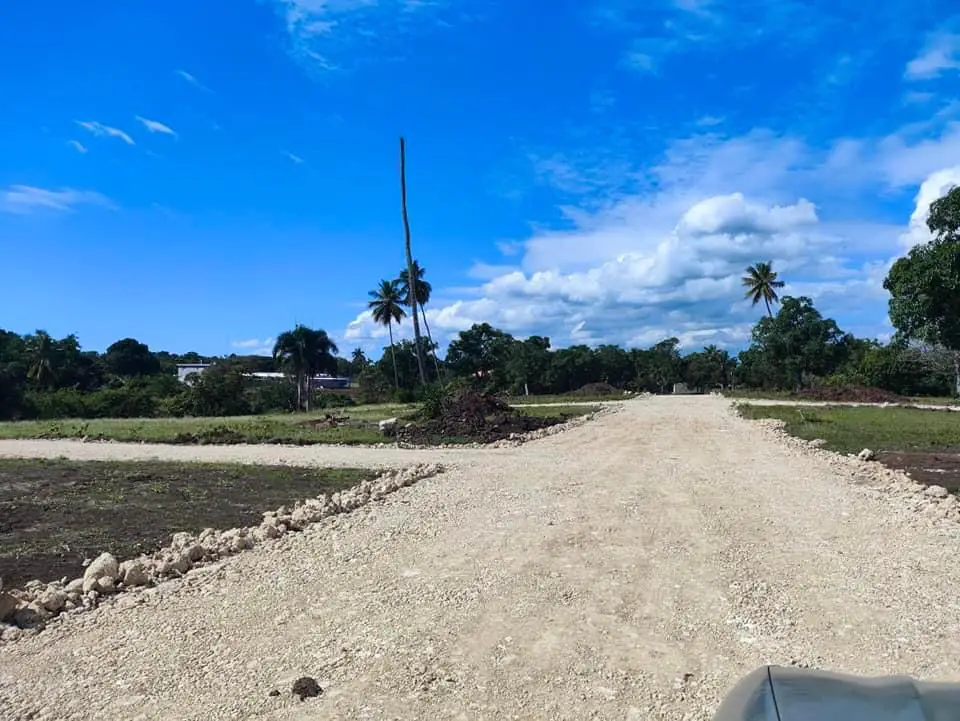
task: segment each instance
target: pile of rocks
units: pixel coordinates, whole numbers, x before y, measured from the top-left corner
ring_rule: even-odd
[[[283,507],[263,514],[263,520],[256,526],[219,531],[209,527],[196,536],[183,532],[174,534],[170,545],[152,554],[121,562],[109,553],[103,553],[87,565],[83,577],[71,580],[66,578],[50,583],[30,581],[21,589],[0,592],[0,641],[12,641],[41,630],[47,622],[62,614],[77,614],[94,608],[108,598],[122,592],[155,585],[165,580],[179,578],[191,570],[252,548],[291,532],[299,531],[326,518],[351,511],[443,471],[438,464],[419,464],[402,470],[385,472],[372,481],[365,481],[348,490],[307,500],[291,508]]]
[[[900,506],[916,514],[922,523],[943,521],[960,522],[960,499],[946,488],[936,485],[926,485],[915,482],[905,471],[889,468],[876,460],[877,455],[873,450],[865,448],[858,453],[842,454],[824,450],[822,440],[816,439],[808,441],[789,435],[784,429],[784,422],[777,419],[757,419],[749,422],[775,437],[782,443],[797,450],[817,457],[839,471],[843,472],[862,485],[880,489]]]

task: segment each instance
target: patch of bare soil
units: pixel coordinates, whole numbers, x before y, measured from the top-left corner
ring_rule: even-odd
[[[490,443],[509,438],[513,434],[525,433],[565,422],[565,417],[543,417],[526,415],[510,406],[498,397],[466,388],[461,388],[453,391],[444,399],[434,417],[415,421],[398,429],[398,439],[403,442],[418,445],[430,445],[440,443],[473,442]]]
[[[33,579],[51,580],[66,576],[73,578],[83,573],[83,561],[107,550],[122,559],[153,551],[169,541],[171,534],[181,531],[197,533],[207,527],[230,529],[259,522],[262,512],[324,493],[333,493],[375,476],[373,471],[354,469],[314,469],[279,466],[246,466],[149,462],[127,462],[0,459],[0,576],[9,588]]]
[[[950,451],[880,451],[876,459],[889,468],[904,471],[916,482],[925,486],[934,485],[941,486],[953,492],[960,492],[960,452]]]
[[[908,403],[908,399],[891,392],[882,389],[858,386],[845,386],[843,387],[829,387],[804,389],[795,393],[796,397],[806,400],[829,402],[884,403]]]

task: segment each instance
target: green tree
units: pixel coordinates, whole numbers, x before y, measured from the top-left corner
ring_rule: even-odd
[[[28,360],[27,377],[42,389],[50,389],[56,386],[58,373],[57,364],[57,353],[56,342],[45,330],[37,330],[34,334],[25,338],[25,353]]]
[[[273,356],[279,367],[294,377],[297,388],[297,406],[309,411],[313,376],[322,372],[335,372],[337,347],[324,330],[310,328],[299,323],[293,330],[281,333],[277,338],[273,351]]]
[[[954,378],[954,391],[960,396],[960,188],[955,187],[931,205],[927,225],[934,237],[931,241],[914,246],[908,253],[893,264],[884,283],[884,288],[890,293],[889,317],[901,341],[918,341],[934,346],[941,346],[953,352]]]
[[[748,373],[754,383],[762,379],[761,386],[800,389],[808,376],[824,377],[835,372],[846,362],[853,338],[840,330],[833,319],[823,318],[813,305],[812,300],[806,297],[788,297],[783,298],[780,310],[774,318],[763,318],[754,326],[752,346],[741,357],[748,367]]]
[[[772,305],[779,300],[777,291],[786,284],[778,279],[778,275],[772,268],[772,261],[759,262],[746,268],[746,274],[740,281],[746,289],[745,297],[751,301],[754,307],[763,299],[769,316],[773,318]]]
[[[549,381],[548,375],[551,363],[550,338],[539,336],[532,336],[524,340],[513,343],[509,349],[505,364],[505,370],[507,377],[507,381],[514,393],[542,393],[546,391]]]
[[[410,273],[407,269],[401,271],[398,278],[402,301],[415,312],[415,305],[419,306],[427,337],[430,347],[435,347],[425,310],[425,305],[429,302],[432,292],[432,285],[424,278],[426,269],[420,265],[418,260],[413,260],[412,269],[414,276],[415,297],[416,303],[411,304],[411,294]],[[434,351],[433,358],[438,379],[440,375],[439,362]]]
[[[491,388],[504,388],[508,382],[505,371],[508,354],[512,345],[515,341],[512,336],[483,322],[461,332],[450,344],[446,356],[446,363],[456,376],[480,382]]]
[[[363,370],[370,366],[370,362],[362,349],[358,347],[352,351],[350,362],[350,371],[353,378],[357,378]]]
[[[399,390],[399,378],[392,328],[393,323],[399,323],[406,315],[403,306],[403,301],[398,280],[387,280],[383,279],[376,290],[368,292],[371,299],[367,305],[375,322],[388,328],[389,339],[394,372],[395,388]]]
[[[114,343],[108,347],[103,360],[107,370],[115,375],[126,378],[155,374],[160,372],[160,364],[158,360],[150,351],[147,345],[132,338],[125,338]]]

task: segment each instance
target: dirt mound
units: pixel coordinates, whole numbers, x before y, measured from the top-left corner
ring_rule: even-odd
[[[891,392],[877,388],[857,386],[845,386],[843,387],[830,387],[805,389],[796,393],[797,397],[802,399],[829,402],[885,403],[905,403],[908,399]]]
[[[623,395],[623,391],[605,382],[598,382],[585,385],[578,389],[569,393],[570,396],[619,396]]]
[[[306,428],[315,429],[336,428],[348,424],[349,419],[345,416],[326,413],[321,417],[299,422],[296,426]]]
[[[466,388],[450,390],[431,410],[431,417],[416,420],[398,430],[399,439],[405,442],[422,445],[442,443],[473,442],[489,443],[508,438],[514,433],[524,433],[559,424],[567,419],[559,417],[538,417],[526,415],[510,406],[498,397]]]

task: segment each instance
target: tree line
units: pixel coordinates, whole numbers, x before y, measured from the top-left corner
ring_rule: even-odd
[[[890,343],[854,337],[818,311],[810,297],[779,297],[784,284],[769,261],[747,267],[743,280],[745,299],[767,311],[753,327],[750,345],[736,356],[714,345],[684,355],[677,337],[667,338],[648,348],[623,348],[614,344],[553,348],[548,336],[517,337],[483,322],[459,333],[441,358],[423,310],[432,293],[423,267],[413,258],[394,280],[385,280],[369,295],[372,318],[387,327],[390,342],[379,359],[371,359],[358,347],[345,358],[325,331],[300,325],[278,335],[272,355],[211,357],[155,351],[132,337],[118,340],[101,353],[83,350],[75,334],[57,340],[41,329],[27,336],[0,329],[0,419],[241,415],[390,400],[416,401],[432,383],[469,382],[486,391],[515,394],[564,394],[596,383],[634,392],[668,393],[678,382],[697,392],[734,387],[792,391],[817,385],[855,385],[881,388],[901,395],[960,395],[960,188],[955,188],[931,205],[928,223],[933,239],[917,246],[893,265],[883,286],[890,292],[890,318],[897,331]],[[348,393],[325,392],[313,387],[312,378],[325,373],[352,377],[355,387]],[[426,336],[395,342],[392,327],[409,314],[419,314]],[[177,379],[176,364],[205,362],[213,365],[186,385]],[[274,383],[254,380],[249,373],[282,371],[290,382]]]

